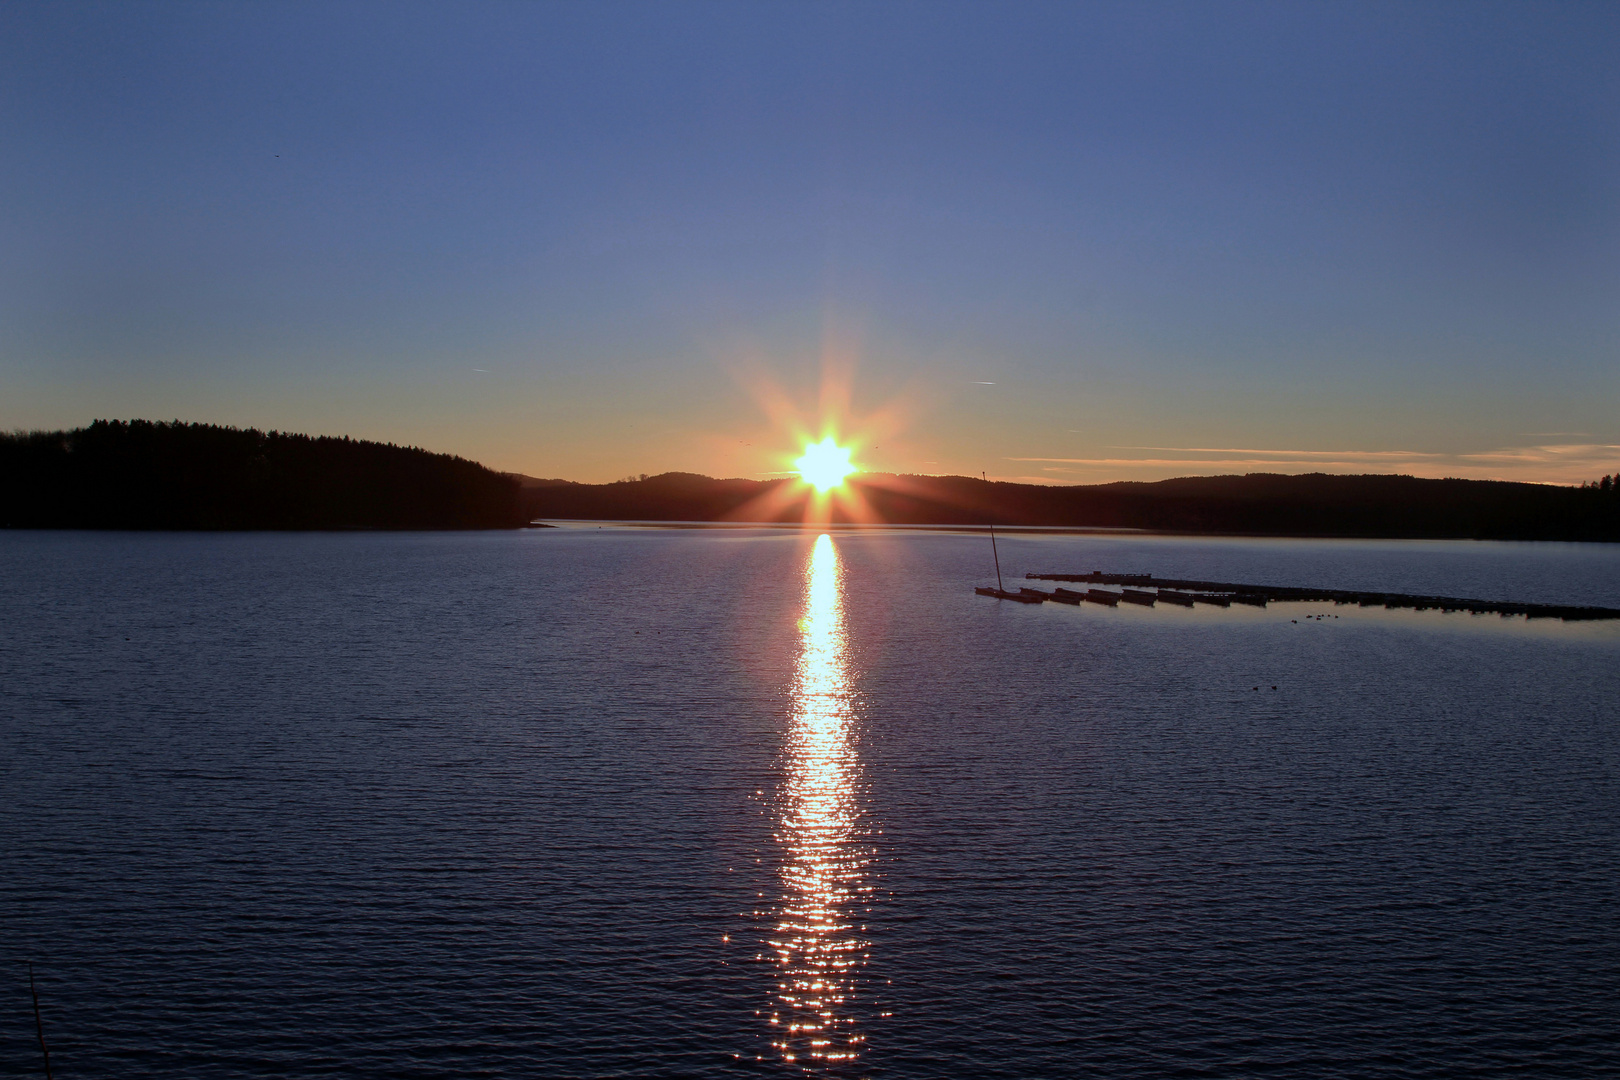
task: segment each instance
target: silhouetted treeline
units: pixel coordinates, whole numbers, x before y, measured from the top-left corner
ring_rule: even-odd
[[[0,435],[0,524],[11,527],[143,529],[456,529],[517,527],[524,523],[517,480],[462,458],[382,443],[197,424],[101,421],[73,431]]]
[[[1580,485],[1584,489],[1591,489],[1605,495],[1615,495],[1620,496],[1620,474],[1604,475],[1601,479]]]
[[[737,479],[714,479],[693,473],[674,472],[598,485],[556,480],[524,479],[523,502],[528,518],[670,521],[733,521],[736,511],[757,499],[764,492],[773,490],[784,482]],[[790,517],[741,519],[746,520],[790,520]]]
[[[834,502],[834,520],[943,525],[1000,525],[1131,528],[1170,532],[1296,536],[1574,540],[1620,541],[1620,478],[1580,487],[1380,475],[1260,474],[1064,487],[992,482],[963,477],[866,475],[849,482],[850,498]],[[542,518],[783,522],[803,520],[806,504],[803,487],[793,481],[714,480],[690,474],[676,473],[601,486],[537,481],[523,491],[527,515]]]

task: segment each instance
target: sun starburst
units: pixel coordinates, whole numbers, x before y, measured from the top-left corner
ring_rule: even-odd
[[[808,445],[804,454],[795,461],[795,465],[804,481],[814,486],[818,492],[824,493],[843,484],[844,480],[858,470],[851,460],[851,449],[838,445],[832,436],[826,436],[819,442]]]

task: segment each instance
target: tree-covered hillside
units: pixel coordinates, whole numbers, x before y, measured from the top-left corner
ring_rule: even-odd
[[[174,422],[100,420],[73,431],[0,434],[0,525],[15,527],[139,529],[464,529],[517,527],[524,523],[517,480],[463,458],[377,442]]]
[[[1580,487],[1387,475],[1255,474],[1060,487],[983,481],[977,478],[863,474],[848,481],[849,497],[830,503],[834,522],[1123,528],[1168,532],[1292,536],[1575,540],[1620,541],[1620,486],[1612,479]],[[786,522],[804,520],[809,492],[795,481],[714,480],[684,472],[601,485],[547,483],[526,488],[523,501],[530,517],[549,518]]]

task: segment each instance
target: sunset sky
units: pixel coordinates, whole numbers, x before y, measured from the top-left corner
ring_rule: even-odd
[[[0,428],[72,428],[98,418],[174,418],[380,439],[458,453],[504,470],[590,481],[671,470],[759,477],[790,469],[807,439],[836,434],[863,468],[1073,483],[1251,471],[1389,472],[1573,482],[1620,470],[1620,12],[1615,3],[645,4],[10,4],[0,7]]]

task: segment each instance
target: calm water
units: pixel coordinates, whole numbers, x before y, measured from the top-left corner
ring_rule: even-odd
[[[33,958],[57,1077],[838,1075],[856,1077],[1620,1076],[1620,627],[1303,605],[1244,611],[1023,607],[972,595],[991,575],[983,537],[905,533],[841,535],[586,529],[509,534],[175,535],[0,533],[0,1071],[41,1075],[22,960]],[[1620,606],[1620,549],[1597,546],[1209,541],[1100,537],[1004,538],[1004,570],[1101,570]]]

